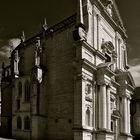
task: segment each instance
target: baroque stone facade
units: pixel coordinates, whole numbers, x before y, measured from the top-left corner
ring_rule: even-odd
[[[27,40],[23,39],[18,47],[11,53],[11,64],[8,68],[3,66],[2,87],[2,125],[3,135],[11,134],[11,137],[21,139],[30,139],[37,140],[41,139],[54,140],[132,140],[130,121],[130,101],[135,86],[131,75],[128,71],[126,43],[126,38],[127,38],[124,27],[115,2],[114,0],[78,0],[77,13],[48,29],[45,24],[42,29],[42,32]]]

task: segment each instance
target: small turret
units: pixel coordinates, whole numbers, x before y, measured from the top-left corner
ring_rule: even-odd
[[[22,31],[21,42],[24,42],[25,40],[25,35],[24,31]]]

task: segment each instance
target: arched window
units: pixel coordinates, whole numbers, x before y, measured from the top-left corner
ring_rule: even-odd
[[[29,81],[26,81],[25,84],[25,101],[30,101],[30,85]]]
[[[17,129],[22,129],[22,122],[21,117],[17,117]]]
[[[24,120],[24,129],[26,130],[30,130],[30,119],[27,115]]]
[[[20,81],[18,84],[18,95],[21,96],[22,96],[22,83]]]
[[[89,126],[90,126],[90,112],[89,108],[87,108],[86,113],[85,119],[86,121],[86,125]]]

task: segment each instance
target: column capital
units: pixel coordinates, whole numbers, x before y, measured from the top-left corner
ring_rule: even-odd
[[[133,98],[131,96],[124,94],[121,96],[124,98],[126,98],[130,100]]]

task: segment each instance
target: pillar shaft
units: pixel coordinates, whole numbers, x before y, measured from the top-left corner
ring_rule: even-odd
[[[124,128],[123,126],[124,130],[123,129],[124,133],[127,133],[127,128],[128,130],[127,126],[128,128],[128,118],[127,120],[128,116],[128,113],[127,108],[128,110],[127,98],[125,97],[123,97],[123,119],[122,123],[125,123],[123,124]]]
[[[102,129],[106,129],[106,124],[107,120],[106,115],[107,110],[106,103],[106,85],[102,85],[100,86],[99,99],[99,127]]]
[[[128,133],[130,133],[130,100],[128,98],[127,102],[128,100]]]

